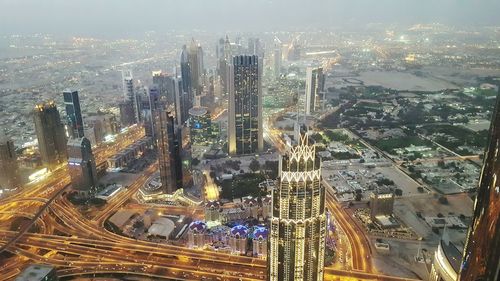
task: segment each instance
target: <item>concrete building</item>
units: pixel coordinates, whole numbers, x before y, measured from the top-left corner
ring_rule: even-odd
[[[67,140],[65,134],[64,126],[61,121],[59,112],[54,102],[52,101],[45,103],[36,105],[34,112],[34,117],[35,129],[37,136],[39,149],[43,164],[51,169],[60,164],[64,163],[67,159],[67,146],[66,144]]]
[[[231,229],[230,233],[229,242],[230,247],[233,254],[239,254],[243,255],[246,254],[247,248],[248,227],[241,225],[237,225],[232,228]]]
[[[55,267],[49,265],[35,264],[31,264],[26,268],[16,277],[15,281],[58,281],[58,279]]]
[[[88,197],[94,190],[97,186],[97,178],[96,163],[93,155],[90,141],[84,137],[82,138],[73,138],[68,141],[68,171],[71,177],[72,187],[78,192],[78,196],[84,198]]]
[[[262,104],[262,59],[257,56],[240,55],[233,57],[231,64],[228,69],[230,78],[229,83],[228,125],[228,150],[230,154],[254,154],[263,150],[263,127]]]
[[[16,154],[14,144],[1,130],[0,133],[0,189],[12,190],[18,188],[21,183],[20,179]]]
[[[280,157],[278,183],[272,193],[273,199],[273,212],[270,229],[270,245],[268,255],[268,281],[288,281],[299,280],[318,281],[323,280],[326,231],[325,196],[325,189],[321,183],[321,160],[317,154],[315,145],[310,145],[307,134],[303,131],[298,145],[290,148],[287,154]]]
[[[260,258],[265,259],[267,258],[268,236],[268,230],[264,227],[256,227],[253,233],[252,247],[253,245],[253,256],[256,257]]]
[[[323,99],[325,90],[324,91],[325,80],[325,76],[322,68],[318,68],[308,67],[306,71],[306,91],[305,89],[306,98],[305,111],[306,115],[310,115],[316,112],[320,109],[321,105],[321,100]]]
[[[207,225],[204,222],[200,221],[194,221],[189,225],[188,230],[188,247],[192,249],[203,249],[205,245],[205,237],[207,229]]]

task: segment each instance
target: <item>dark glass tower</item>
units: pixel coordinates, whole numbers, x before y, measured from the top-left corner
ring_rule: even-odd
[[[61,121],[59,112],[53,101],[47,103],[36,105],[34,112],[34,117],[35,129],[37,136],[39,148],[43,164],[51,168],[66,161],[67,159],[67,140],[65,135],[64,126]]]
[[[182,187],[182,166],[180,154],[180,148],[179,139],[176,133],[175,120],[172,114],[164,108],[161,108],[156,111],[155,116],[157,135],[157,140],[160,176],[162,187],[164,193],[171,194],[177,190],[177,189]]]
[[[489,131],[489,142],[485,152],[485,156],[483,166],[476,197],[473,216],[467,237],[461,269],[459,275],[459,281],[476,281],[480,280],[495,281],[500,279],[500,185],[497,181],[500,176],[500,100],[498,96],[496,105]]]
[[[14,143],[1,132],[0,133],[0,188],[9,189],[14,189],[18,187],[20,183],[19,178],[17,159],[15,151]]]
[[[184,45],[181,52],[180,64],[181,76],[181,89],[179,89],[179,94],[178,103],[176,100],[177,111],[179,116],[177,117],[182,125],[188,120],[189,113],[189,109],[193,107],[193,97],[192,72],[191,70],[192,66],[190,61],[189,56],[188,50],[186,45]]]
[[[90,141],[84,137],[82,138],[73,138],[68,141],[68,170],[71,177],[72,186],[78,193],[79,197],[88,197],[97,185],[97,180],[96,163],[93,155]]]
[[[252,154],[263,150],[263,135],[262,96],[262,60],[256,56],[241,55],[233,57],[232,65],[229,68],[230,81],[229,90],[228,121],[228,149],[230,154]]]
[[[71,137],[76,138],[82,138],[84,135],[83,121],[82,117],[78,91],[68,90],[63,91],[63,97],[65,105],[66,112],[68,120],[68,130]]]
[[[301,134],[297,145],[291,148],[287,154],[281,157],[278,182],[272,193],[272,212],[270,232],[270,240],[268,254],[268,281],[293,281],[297,280],[318,281],[323,280],[323,275],[326,229],[325,198],[325,190],[321,183],[321,160],[316,153],[315,146],[308,143],[308,138],[306,134]]]

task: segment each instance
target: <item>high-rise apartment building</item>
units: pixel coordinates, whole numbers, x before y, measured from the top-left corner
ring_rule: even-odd
[[[65,106],[68,122],[68,132],[70,137],[77,138],[82,138],[84,135],[83,119],[82,117],[80,104],[78,91],[72,90],[64,90],[63,93],[63,98]]]
[[[306,95],[305,114],[309,115],[314,113],[320,109],[322,97],[324,94],[325,76],[322,68],[318,68],[308,67],[306,71],[306,92],[305,90]]]
[[[316,152],[315,146],[309,144],[307,135],[303,133],[298,144],[290,148],[287,154],[280,157],[278,185],[272,191],[272,213],[270,231],[270,241],[268,253],[268,281],[318,281],[323,280],[323,275],[326,229],[325,198],[325,190],[321,183],[321,160]]]
[[[79,197],[87,198],[97,186],[97,178],[96,163],[93,155],[90,141],[86,137],[80,138],[73,138],[68,141],[68,170],[71,178],[72,186],[77,192]]]
[[[37,136],[39,149],[42,161],[44,165],[48,166],[48,168],[53,168],[57,165],[67,161],[67,140],[65,134],[64,126],[61,121],[59,112],[54,102],[51,101],[46,103],[36,105],[34,112],[34,117],[35,129]]]
[[[491,122],[489,132],[489,142],[486,148],[484,161],[474,206],[473,217],[470,225],[464,250],[463,259],[458,281],[492,281],[500,279],[500,189],[497,180],[500,176],[500,94],[497,98],[496,107]]]
[[[10,139],[5,136],[3,132],[0,132],[0,189],[15,189],[19,186],[20,182],[17,159],[14,144]]]
[[[229,93],[228,116],[228,149],[230,154],[248,154],[255,153],[263,150],[263,130],[262,101],[262,59],[254,55],[240,55],[233,57],[232,64],[228,67],[229,75]]]

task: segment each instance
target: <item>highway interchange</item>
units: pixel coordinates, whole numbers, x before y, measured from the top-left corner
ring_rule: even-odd
[[[144,171],[135,182],[109,202],[101,209],[92,213],[92,217],[84,217],[67,198],[66,193],[70,180],[65,167],[60,167],[44,180],[28,185],[22,190],[0,201],[0,245],[2,249],[13,254],[12,258],[4,258],[0,267],[0,280],[12,280],[26,263],[47,263],[57,267],[58,275],[66,279],[77,276],[100,276],[104,274],[117,273],[129,274],[171,280],[266,280],[266,260],[205,250],[195,250],[168,244],[162,244],[129,238],[110,232],[104,228],[104,223],[113,213],[121,208],[157,170],[157,164],[153,164]],[[334,199],[330,186],[325,185],[327,192],[326,205],[339,227],[345,233],[350,245],[351,271],[345,271],[332,268],[325,268],[325,280],[389,280],[399,281],[408,279],[385,276],[376,273],[372,265],[370,245],[363,232],[352,219]],[[97,163],[100,165],[108,158],[143,136],[142,130],[132,129],[113,144],[95,149]],[[26,226],[20,231],[10,231],[10,225],[17,216],[23,216],[31,219],[38,228],[38,233],[30,233]],[[270,141],[279,147],[277,135],[273,132],[268,134]],[[168,214],[171,207],[173,212],[178,212],[179,206],[165,206],[163,212]],[[202,213],[198,206],[192,213]]]

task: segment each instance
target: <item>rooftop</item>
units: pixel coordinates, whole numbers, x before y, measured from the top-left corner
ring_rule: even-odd
[[[55,268],[53,266],[37,264],[31,264],[20,273],[15,280],[18,281],[40,281],[45,280],[46,276]]]

